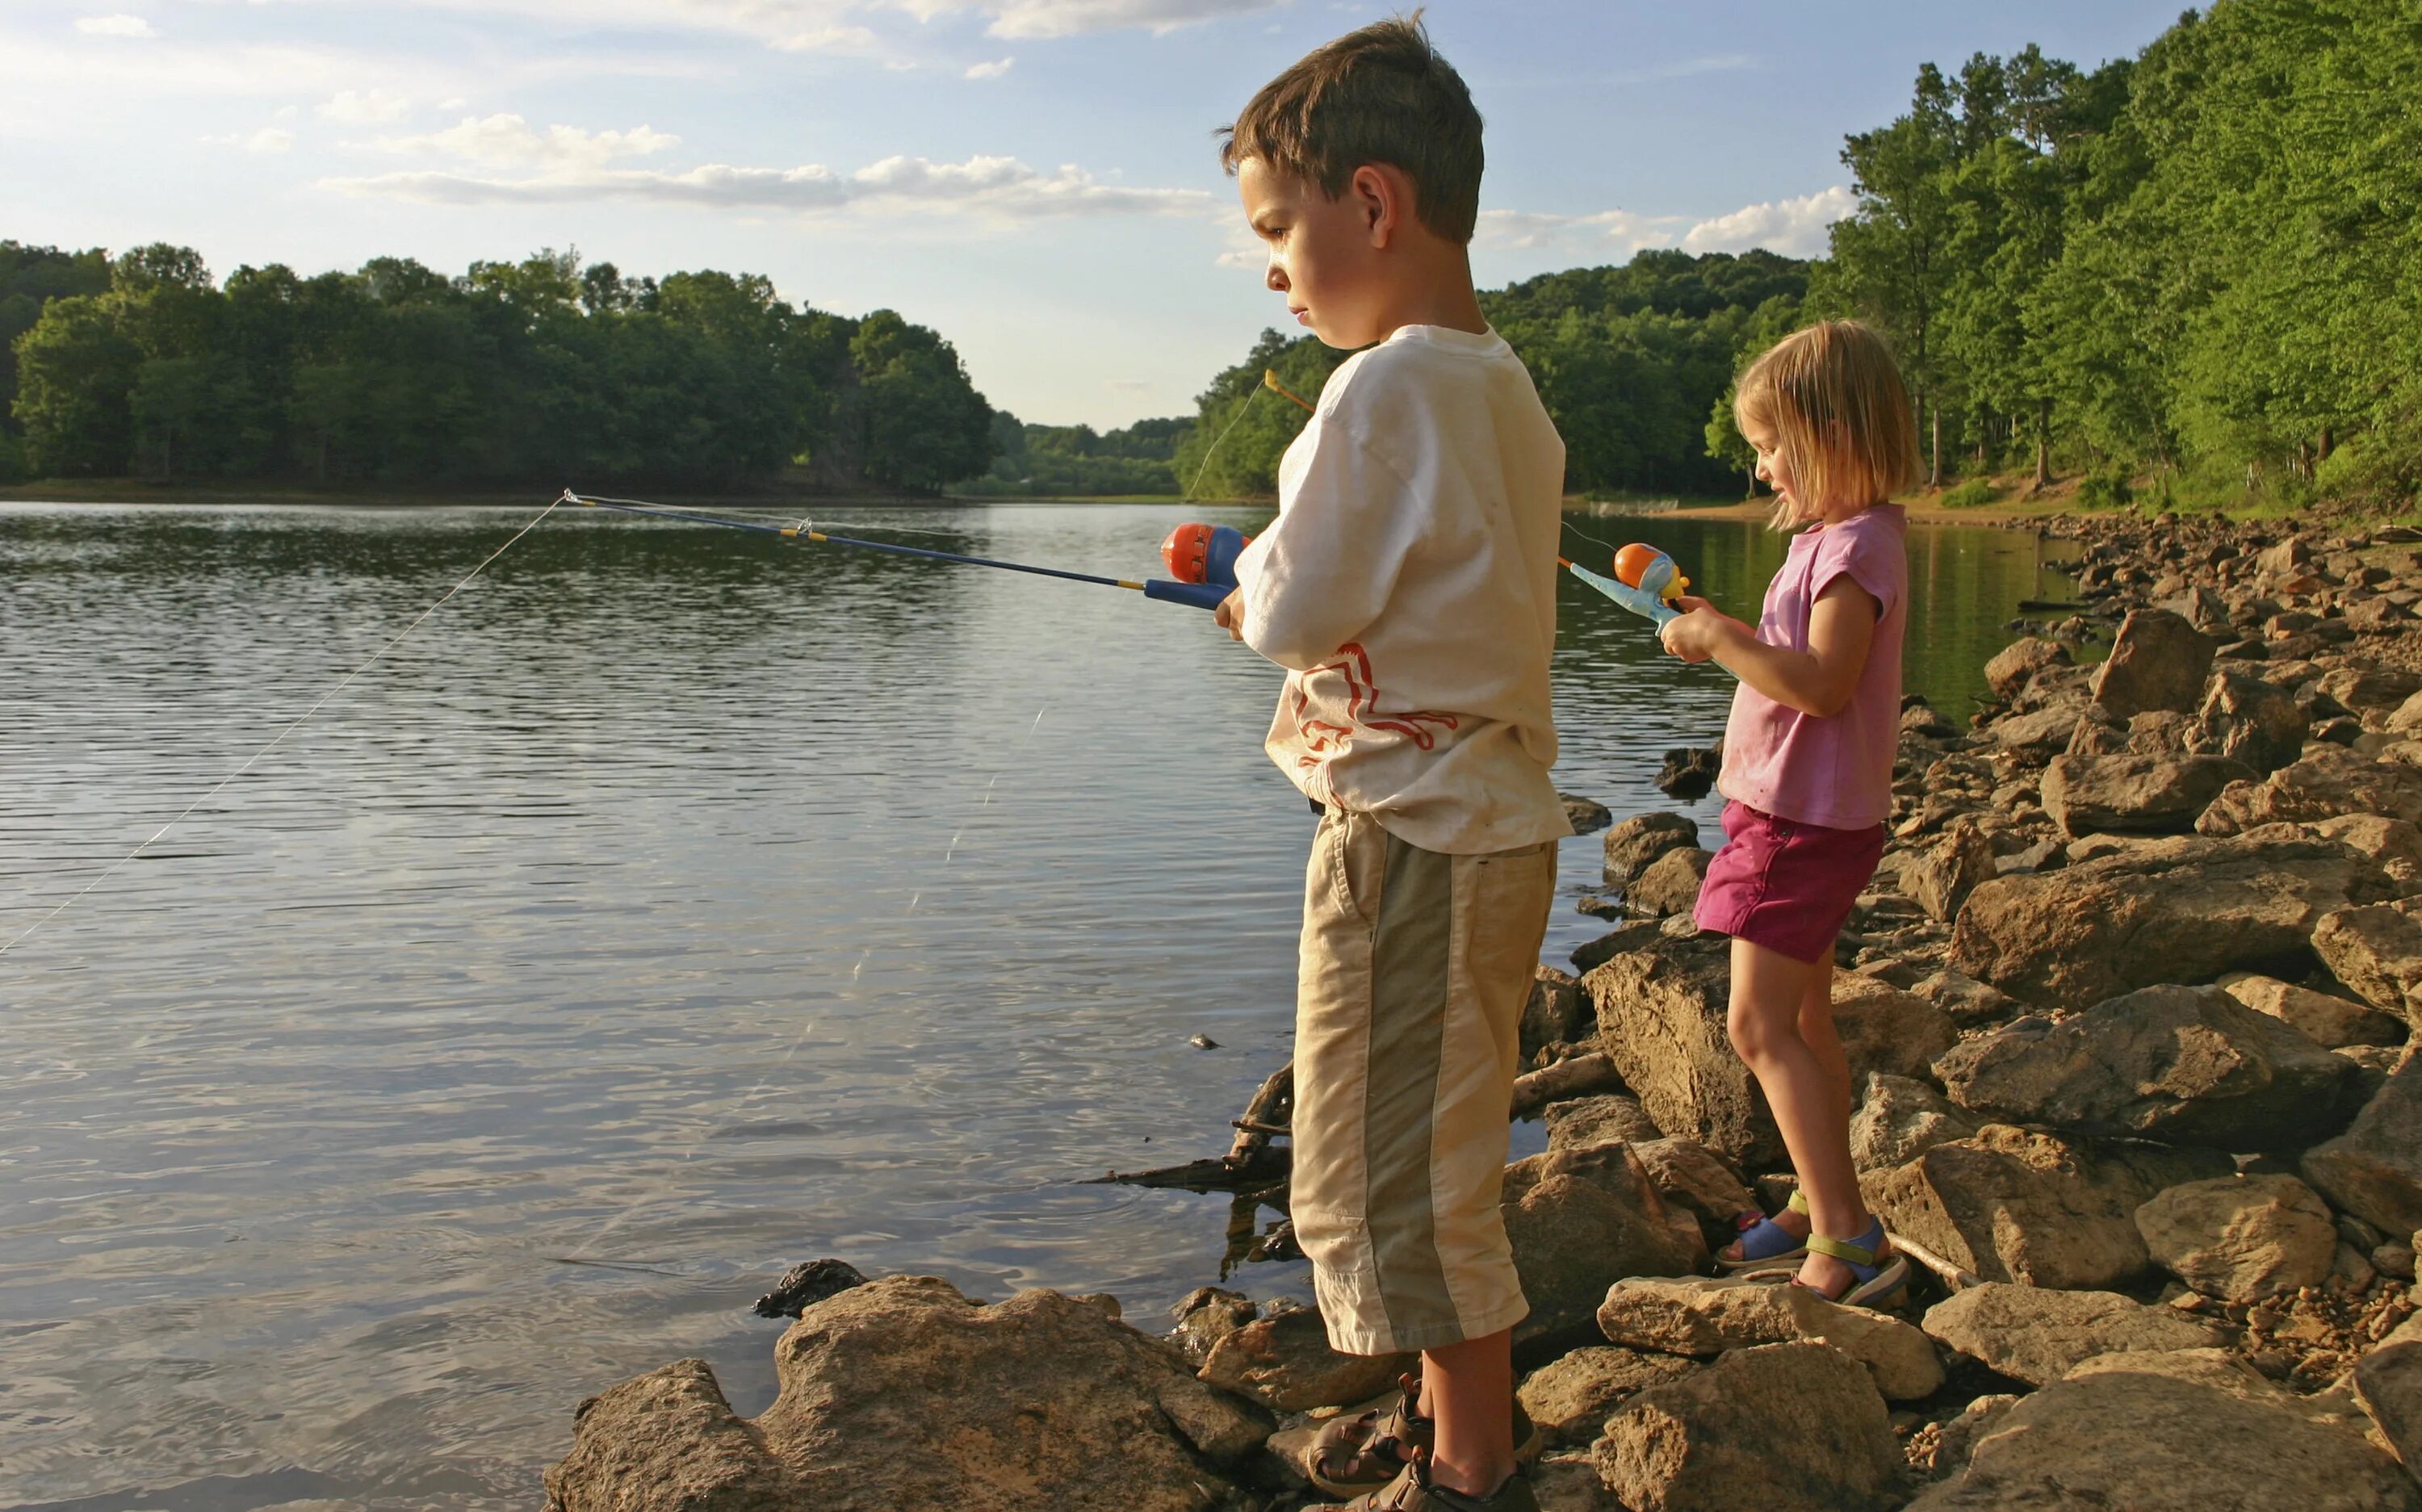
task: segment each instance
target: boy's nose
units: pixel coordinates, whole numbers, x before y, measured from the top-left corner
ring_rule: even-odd
[[[1266,271],[1266,285],[1271,291],[1285,292],[1289,291],[1290,285],[1285,267],[1282,261],[1272,259]]]

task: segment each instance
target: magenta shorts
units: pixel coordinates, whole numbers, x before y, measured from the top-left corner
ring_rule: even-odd
[[[1728,802],[1721,819],[1727,840],[1709,863],[1693,915],[1700,928],[1733,936],[1802,962],[1816,963],[1832,953],[1855,900],[1873,876],[1887,843],[1884,825],[1859,830],[1837,829],[1779,818],[1738,802]]]

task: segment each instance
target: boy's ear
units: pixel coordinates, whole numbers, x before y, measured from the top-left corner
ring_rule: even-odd
[[[1363,221],[1372,247],[1384,248],[1392,244],[1412,211],[1410,182],[1401,172],[1382,165],[1366,164],[1356,169],[1346,193]]]

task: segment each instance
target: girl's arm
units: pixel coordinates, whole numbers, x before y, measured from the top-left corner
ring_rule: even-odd
[[[1686,597],[1679,601],[1687,612],[1664,625],[1659,638],[1667,650],[1689,663],[1712,659],[1759,693],[1785,706],[1817,717],[1832,717],[1848,705],[1860,681],[1881,610],[1880,603],[1847,575],[1836,576],[1821,592],[1809,612],[1809,653],[1799,653],[1758,640],[1752,627],[1722,614],[1703,599]]]

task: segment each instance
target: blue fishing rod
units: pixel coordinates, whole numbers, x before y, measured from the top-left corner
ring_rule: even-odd
[[[586,496],[567,488],[558,502],[590,508],[773,535],[788,541],[843,545],[901,556],[987,568],[1138,591],[1154,600],[1185,605],[1206,610],[1216,609],[1235,587],[1234,581],[1181,581],[1155,578],[1132,580],[920,547],[818,530],[806,519],[794,526],[731,518],[664,508],[641,501]]]

